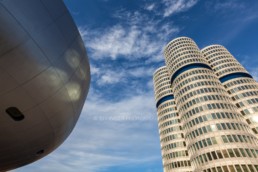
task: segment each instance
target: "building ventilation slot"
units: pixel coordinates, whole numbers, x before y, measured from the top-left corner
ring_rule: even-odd
[[[12,119],[16,121],[20,121],[24,119],[25,117],[19,109],[15,107],[10,107],[6,109],[6,112]]]

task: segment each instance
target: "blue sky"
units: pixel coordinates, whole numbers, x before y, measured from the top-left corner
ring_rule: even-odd
[[[152,75],[156,68],[164,65],[164,58],[162,54],[163,47],[171,40],[180,36],[186,36],[194,39],[200,48],[213,44],[222,44],[243,64],[256,79],[258,78],[258,0],[252,0],[135,0],[64,0],[77,25],[85,43],[90,61],[92,79],[90,91],[80,118],[74,130],[67,140],[55,151],[41,160],[16,170],[14,172],[55,172],[59,171],[70,172],[162,172],[162,165],[154,97],[152,79]]]

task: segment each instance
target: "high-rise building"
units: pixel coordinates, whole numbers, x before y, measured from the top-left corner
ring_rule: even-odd
[[[164,51],[166,66],[157,69],[154,75],[154,83],[156,103],[158,115],[158,121],[162,153],[164,172],[186,172],[190,171],[199,172],[249,172],[258,171],[258,140],[256,135],[257,131],[257,110],[256,106],[258,98],[258,85],[234,57],[223,47],[219,45],[210,46],[200,51],[194,41],[186,37],[181,37],[173,40],[166,46]]]

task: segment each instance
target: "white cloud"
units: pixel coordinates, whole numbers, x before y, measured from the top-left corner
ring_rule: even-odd
[[[95,65],[91,64],[90,67],[91,75],[99,75],[101,71],[100,68],[96,67]]]
[[[153,79],[152,79],[148,81],[147,85],[149,89],[154,90],[154,88]]]
[[[129,93],[134,94],[134,91],[126,94],[123,96],[127,98],[125,98],[118,102],[111,102],[100,99],[90,99],[87,103],[87,105],[83,111],[87,112],[94,116],[87,116],[90,117],[97,117],[95,116],[104,117],[123,117],[125,116],[130,118],[131,117],[146,117],[155,116],[156,112],[155,111],[155,104],[153,92],[151,89],[150,92],[140,94],[132,96],[128,95],[131,94]],[[88,95],[91,97],[96,97],[96,95]],[[97,108],[100,107],[102,108]]]
[[[142,85],[144,83],[140,83],[142,79],[148,78],[152,78],[153,73],[156,69],[156,67],[148,66],[138,66],[126,68],[121,68],[115,67],[111,68],[104,65],[100,65],[100,67],[97,67],[94,65],[91,66],[92,75],[95,75],[92,77],[92,81],[95,81],[98,85],[99,86],[110,85],[120,83],[125,84],[129,82],[132,87],[132,82],[129,81],[132,79],[141,79],[135,82]],[[103,70],[99,69],[102,68]]]
[[[103,32],[101,31],[93,33],[93,36],[85,37],[86,43],[87,48],[91,49],[92,57],[96,59],[107,58],[116,59],[122,56],[127,59],[134,58],[138,59],[144,57],[150,57],[154,55],[152,54],[157,54],[161,48],[165,44],[162,42],[154,42],[148,34],[140,28],[135,26],[125,27],[120,25],[116,25]]]
[[[104,70],[101,75],[99,79],[97,80],[97,84],[100,85],[111,84],[115,84],[119,82],[122,82],[124,79],[124,75],[123,71],[119,71],[117,72],[110,70]]]
[[[157,69],[153,67],[137,67],[139,68],[135,68],[127,70],[130,75],[134,77],[145,77],[152,76],[154,71]]]
[[[213,1],[207,1],[206,6],[208,11],[215,12],[213,13],[220,17],[219,18],[223,19],[227,19],[230,21],[228,22],[233,22],[238,23],[238,26],[247,25],[246,22],[248,22],[252,21],[258,17],[257,13],[257,9],[255,5],[252,6],[252,3],[248,4],[247,1],[231,0],[223,1],[215,0]]]
[[[118,58],[125,58],[130,60],[143,59],[159,61],[163,59],[156,57],[162,54],[162,49],[167,42],[167,40],[179,32],[179,28],[171,22],[163,24],[157,20],[152,20],[145,15],[141,14],[137,11],[132,13],[128,12],[120,11],[115,14],[115,17],[122,20],[125,24],[117,24],[113,26],[107,28],[103,30],[92,30],[85,28],[79,28],[81,34],[90,53],[91,57],[95,59],[99,59],[110,58],[114,60]]]
[[[145,6],[145,9],[149,11],[151,11],[155,8],[155,4],[153,3],[151,4],[149,4]]]
[[[245,7],[244,3],[242,3],[238,1],[238,2],[230,0],[228,1],[223,2],[219,2],[217,1],[213,6],[214,10],[218,11],[227,10],[231,10],[229,9],[236,10],[240,10],[245,8]]]
[[[186,11],[195,5],[198,1],[199,0],[163,0],[162,2],[164,3],[165,7],[163,16],[166,17],[173,15],[173,14],[181,12]]]
[[[138,24],[142,25],[143,24],[142,22],[144,21],[148,23],[148,25],[150,24],[152,25],[149,20],[150,20],[149,16],[148,16],[141,12],[137,11],[128,11],[124,9],[120,9],[122,10],[119,10],[115,12],[114,13],[113,17],[116,19],[120,19],[121,20],[120,23],[127,23],[127,24],[132,26],[135,25],[140,25]]]

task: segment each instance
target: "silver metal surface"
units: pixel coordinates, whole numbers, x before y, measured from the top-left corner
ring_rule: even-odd
[[[55,149],[69,136],[77,121],[88,92],[90,80],[90,70],[87,55],[80,34],[62,0],[0,0],[0,171],[4,171],[16,168],[25,165],[43,157]],[[20,121],[16,121],[9,116],[6,112],[7,107],[16,107],[21,111],[25,118]]]

